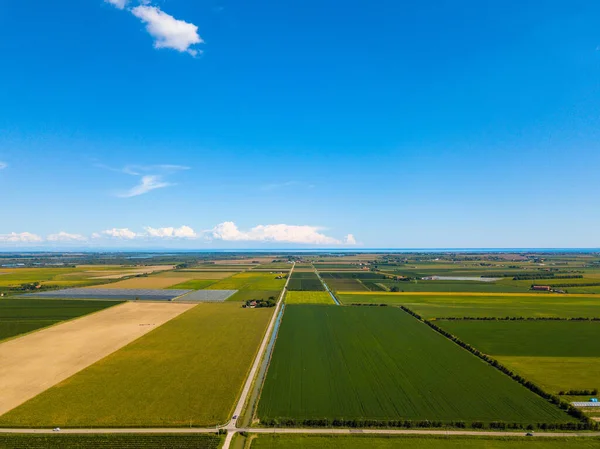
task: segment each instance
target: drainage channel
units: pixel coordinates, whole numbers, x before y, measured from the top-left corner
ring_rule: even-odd
[[[313,264],[314,271],[315,269],[315,274],[316,274],[323,285],[335,303],[337,305],[341,305],[341,304],[333,293],[320,275],[320,274],[314,266]]]

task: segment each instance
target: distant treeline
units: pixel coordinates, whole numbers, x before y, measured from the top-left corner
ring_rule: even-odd
[[[513,280],[527,280],[548,279],[576,279],[583,278],[583,275],[555,275],[552,273],[545,273],[543,274],[519,274],[513,276]]]
[[[575,283],[553,284],[552,287],[581,287],[596,286],[600,286],[600,283],[596,282],[597,283]]]
[[[401,309],[413,316],[439,333],[443,335],[500,371],[509,376],[534,393],[549,401],[580,421],[575,426],[581,425],[580,429],[600,429],[600,424],[594,421],[587,416],[579,409],[555,395],[545,392],[542,388],[509,369],[493,358],[485,354],[438,326],[433,321],[424,320],[421,316],[404,306],[400,306]],[[561,427],[543,427],[543,429],[568,429]],[[546,426],[554,426],[555,424],[548,424]]]

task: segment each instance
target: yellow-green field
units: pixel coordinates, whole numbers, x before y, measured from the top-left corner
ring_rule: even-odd
[[[288,304],[335,304],[329,293],[322,291],[287,291],[285,301]]]
[[[284,279],[275,279],[279,276],[284,277],[288,274],[282,276],[277,274],[261,272],[243,272],[222,280],[210,286],[209,289],[240,290],[280,290],[284,287],[286,280]]]
[[[237,302],[199,305],[15,409],[0,417],[0,426],[9,427],[114,427],[207,426],[227,422],[274,309],[242,309]]]

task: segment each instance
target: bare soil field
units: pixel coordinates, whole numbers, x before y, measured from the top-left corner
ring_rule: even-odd
[[[5,413],[117,350],[196,305],[192,304],[129,302],[12,340],[0,344],[0,415]]]
[[[192,278],[172,277],[164,277],[150,276],[148,277],[139,277],[108,284],[102,286],[102,288],[121,289],[160,289],[167,288],[180,283],[185,282]]]

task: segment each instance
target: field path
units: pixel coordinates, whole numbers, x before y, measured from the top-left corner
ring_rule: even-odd
[[[294,262],[289,272],[288,277],[278,300],[276,307],[253,364],[245,383],[239,400],[234,410],[234,416],[239,417],[243,410],[252,387],[253,381],[260,366],[269,341],[274,328],[277,317],[281,308],[284,297],[295,266]],[[224,444],[221,449],[229,449],[231,442],[236,431],[237,418],[231,420],[226,427],[228,431]]]
[[[313,264],[312,268],[313,267],[315,273],[326,290],[327,292],[331,297],[336,305],[341,305],[337,298],[334,294],[329,288],[328,286],[323,279],[315,266]]]
[[[0,415],[5,413],[112,353],[166,322],[195,306],[195,304],[185,304],[141,302],[128,302],[18,338],[0,344]]]

